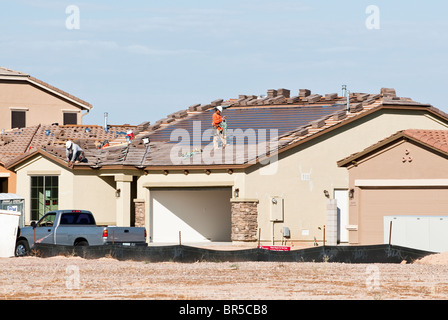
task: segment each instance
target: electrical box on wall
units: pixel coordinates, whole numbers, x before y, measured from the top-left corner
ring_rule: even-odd
[[[283,198],[279,197],[271,197],[270,206],[270,220],[272,221],[276,221],[280,222],[283,221]]]

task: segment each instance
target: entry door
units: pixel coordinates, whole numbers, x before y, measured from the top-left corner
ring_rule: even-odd
[[[348,230],[345,228],[348,224],[348,189],[334,189],[334,197],[337,201],[337,210],[338,232],[338,242],[348,242]]]

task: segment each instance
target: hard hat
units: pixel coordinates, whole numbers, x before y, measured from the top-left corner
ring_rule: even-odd
[[[217,108],[221,113],[223,110],[222,106],[217,106]]]
[[[71,141],[67,141],[66,144],[66,148],[69,149],[71,147],[72,143]]]

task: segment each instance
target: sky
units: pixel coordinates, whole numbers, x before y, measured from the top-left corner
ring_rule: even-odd
[[[102,124],[107,111],[109,124],[126,124],[137,125],[146,121],[154,122],[172,113],[198,103],[205,104],[217,99],[237,98],[241,94],[266,95],[268,89],[285,88],[291,90],[291,95],[298,95],[299,89],[309,89],[314,93],[340,93],[344,83],[351,92],[379,93],[382,87],[395,88],[397,95],[430,104],[448,113],[448,103],[446,98],[448,67],[448,2],[440,0],[425,1],[399,0],[319,0],[310,1],[290,0],[214,0],[129,1],[0,0],[0,66],[27,73],[92,104],[94,109],[82,119],[84,124]]]

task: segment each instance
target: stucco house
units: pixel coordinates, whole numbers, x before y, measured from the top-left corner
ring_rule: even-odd
[[[349,230],[349,243],[354,244],[360,244],[364,245],[381,243],[390,236],[389,225],[384,223],[384,218],[390,216],[416,216],[415,225],[418,221],[424,222],[425,217],[437,217],[438,229],[448,224],[448,130],[434,130],[406,129],[398,132],[338,162],[338,166],[347,168],[349,176]],[[419,237],[428,231],[428,225],[422,225],[417,234],[413,234],[413,239],[416,243]],[[442,242],[446,244],[446,233],[445,238]]]
[[[73,124],[82,124],[82,116],[88,113],[92,108],[91,104],[30,75],[25,73],[2,67],[0,67],[0,115],[0,130],[29,127],[41,124],[48,124],[57,123],[62,125]]]
[[[349,171],[338,165],[339,161],[399,131],[408,129],[443,130],[447,128],[448,116],[432,106],[397,96],[394,89],[383,89],[378,94],[352,93],[347,97],[334,94],[319,95],[302,88],[297,95],[291,95],[289,89],[268,90],[266,98],[253,95],[240,95],[238,99],[217,99],[206,105],[197,104],[174,113],[151,125],[146,125],[135,131],[135,139],[128,143],[122,137],[110,138],[110,147],[100,148],[92,147],[93,139],[87,135],[80,137],[87,150],[88,162],[76,164],[73,169],[66,167],[63,154],[63,137],[44,143],[36,144],[33,149],[4,165],[17,174],[17,193],[25,196],[29,207],[27,221],[34,217],[31,211],[33,176],[58,176],[58,208],[74,207],[94,211],[100,223],[123,225],[141,225],[147,228],[150,241],[157,243],[177,243],[180,235],[183,242],[228,241],[250,243],[311,243],[315,240],[322,243],[324,229],[327,243],[349,243]],[[212,141],[211,118],[216,106],[222,106],[228,123],[227,147],[214,150]],[[328,210],[327,205],[337,199],[337,210]],[[59,128],[49,128],[50,134]]]
[[[106,164],[109,151],[128,145],[125,138],[127,130],[139,130],[140,127],[127,125],[103,127],[92,125],[42,125],[9,131],[0,137],[5,143],[0,145],[0,182],[3,174],[7,188],[4,192],[23,194],[26,200],[26,223],[39,218],[48,210],[88,206],[93,210],[99,207],[97,217],[102,224],[116,224],[115,210],[119,206],[122,198],[115,205],[115,181],[127,173],[126,166],[110,166],[111,171],[98,173],[90,167],[102,150],[105,145],[110,147],[103,153]],[[73,170],[68,168],[65,156],[65,144],[66,140],[72,140],[83,148],[90,162]],[[131,223],[118,221],[121,226]],[[130,170],[139,172],[133,165]],[[120,157],[120,150],[113,157]]]

